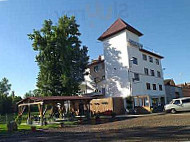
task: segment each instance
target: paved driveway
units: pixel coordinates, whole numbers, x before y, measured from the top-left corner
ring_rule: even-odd
[[[152,115],[148,115],[144,117],[132,117],[125,120],[96,125],[86,125],[69,128],[52,129],[46,130],[40,130],[36,132],[30,132],[30,131],[14,133],[8,137],[4,136],[0,138],[0,141],[11,141],[9,142],[18,141],[63,141],[80,141],[84,142],[91,141],[114,141],[112,142],[119,141],[176,141],[186,141],[190,140],[190,113],[182,113],[178,114],[155,115],[157,116]]]

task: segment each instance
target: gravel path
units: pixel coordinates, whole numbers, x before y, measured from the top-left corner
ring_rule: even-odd
[[[160,115],[154,116],[148,115],[144,117],[133,118],[129,118],[125,120],[96,125],[83,125],[70,128],[64,128],[44,130],[40,130],[36,132],[32,132],[28,131],[24,132],[18,132],[11,135],[9,137],[0,135],[0,141],[11,141],[9,142],[18,141],[22,141],[26,142],[39,141],[73,141],[71,142],[78,141],[86,142],[91,141],[95,142],[104,141],[134,141],[190,141],[190,113],[182,113],[178,114],[173,114]]]

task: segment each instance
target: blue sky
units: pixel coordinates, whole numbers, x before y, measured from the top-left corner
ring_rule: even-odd
[[[103,48],[101,43],[97,39],[117,18],[121,18],[144,34],[139,41],[146,47],[155,50],[165,57],[162,63],[163,67],[167,69],[164,72],[165,78],[173,78],[177,83],[188,82],[190,81],[190,65],[189,61],[190,53],[190,0],[162,0],[158,1],[154,0],[111,0],[107,0],[103,1],[99,0],[94,1],[80,0],[82,1],[72,0],[10,0],[4,1],[0,0],[0,78],[7,77],[12,85],[12,90],[16,91],[16,95],[22,95],[26,92],[35,88],[38,71],[38,67],[35,61],[35,53],[31,46],[31,41],[28,40],[27,34],[32,32],[35,29],[41,29],[44,19],[51,19],[56,23],[59,17],[65,14],[69,15],[76,15],[77,23],[80,24],[80,32],[82,33],[81,40],[83,44],[89,47],[89,54],[91,58],[96,58],[99,54],[103,54]]]

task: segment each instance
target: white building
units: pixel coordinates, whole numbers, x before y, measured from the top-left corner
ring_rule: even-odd
[[[84,96],[84,94],[94,96],[105,96],[105,84],[106,86],[105,77],[105,71],[104,56],[99,56],[98,59],[92,61],[88,66],[88,67],[85,72],[86,72],[86,75],[84,76],[84,80],[80,85],[81,92]]]
[[[139,43],[139,39],[143,34],[125,22],[121,19],[117,19],[98,39],[98,40],[102,41],[104,48],[104,53],[105,75],[105,97],[121,97],[125,98],[132,95],[135,99],[135,106],[148,106],[150,107],[155,105],[164,104],[166,100],[165,99],[165,91],[163,77],[163,73],[162,69],[161,60],[163,57],[156,53],[147,50],[143,48],[143,45]]]

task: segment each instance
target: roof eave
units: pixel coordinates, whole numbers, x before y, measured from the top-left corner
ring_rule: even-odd
[[[105,36],[102,36],[103,34],[96,40],[102,41],[107,38],[116,34],[126,29],[129,31],[139,36],[139,37],[144,35],[140,32],[136,30],[136,32],[134,32],[130,30],[127,29],[127,27],[126,27],[122,29],[112,33],[113,34],[109,34]]]

